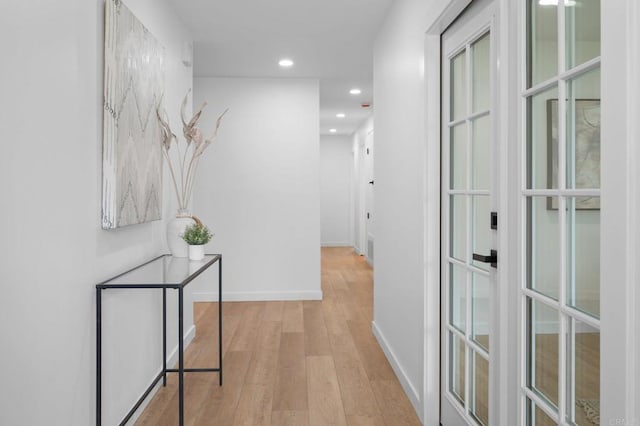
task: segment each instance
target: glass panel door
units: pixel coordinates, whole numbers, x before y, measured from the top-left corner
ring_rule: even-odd
[[[523,237],[526,259],[521,292],[524,313],[521,366],[524,371],[521,405],[525,425],[594,425],[599,421],[600,355],[599,340],[600,270],[600,0],[564,0],[556,1],[524,0],[527,6],[527,78],[523,89],[526,108],[526,133],[523,152],[526,178],[522,190],[522,204],[525,214]]]
[[[443,218],[442,311],[441,424],[445,426],[469,424],[474,425],[491,425],[490,401],[491,345],[492,307],[496,273],[489,258],[496,243],[496,231],[491,229],[491,211],[496,202],[493,198],[493,82],[496,63],[492,45],[492,2],[484,1],[471,6],[443,35],[442,140],[443,163],[442,194]],[[484,256],[474,259],[474,253]]]

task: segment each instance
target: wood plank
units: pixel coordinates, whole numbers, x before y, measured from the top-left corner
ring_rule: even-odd
[[[199,425],[209,425],[214,424],[227,425],[231,425],[233,422],[237,405],[240,398],[246,375],[253,354],[250,352],[236,352],[230,351],[225,356],[223,360],[224,376],[224,385],[211,387],[198,413],[195,413],[194,424]]]
[[[236,410],[235,418],[233,424],[235,426],[269,426],[271,422],[271,411],[273,387],[269,385],[257,384],[246,384],[243,388],[241,397]]]
[[[273,405],[273,410],[296,411],[306,411],[308,408],[306,392],[307,388],[306,363],[304,349],[304,333],[282,333],[280,349],[278,359],[278,367],[274,392]]]
[[[231,342],[230,349],[232,351],[250,351],[254,349],[259,326],[264,312],[265,306],[264,304],[255,304],[255,303],[247,307],[246,311],[242,314],[242,319],[237,329]]]
[[[294,366],[301,361],[305,362],[304,341],[304,333],[287,333],[283,332],[281,336],[279,352],[279,356],[278,367],[283,368]]]
[[[351,335],[357,348],[363,365],[368,376],[369,380],[397,380],[397,379],[384,353],[378,344],[370,329],[370,324],[359,321],[347,321]]]
[[[305,351],[306,355],[331,355],[331,349],[322,311],[322,302],[318,301],[305,301],[303,307],[305,347]]]
[[[260,323],[256,339],[256,351],[278,351],[280,347],[280,342],[282,326],[282,321],[263,321]]]
[[[278,360],[279,352],[275,351],[261,351],[255,353],[250,365],[246,378],[245,383],[250,384],[260,384],[274,386],[278,370]]]
[[[346,425],[346,419],[340,395],[340,391],[332,356],[307,356],[307,370],[308,392],[310,425]]]
[[[273,411],[271,419],[271,426],[306,426],[309,424],[308,420],[308,411]]]
[[[421,424],[412,406],[397,379],[395,380],[376,380],[371,382],[372,388],[381,411],[384,420],[387,424],[398,425],[412,425],[419,426]]]
[[[301,301],[289,301],[285,302],[284,301],[282,332],[304,332],[303,313],[303,306]]]
[[[335,301],[330,301],[324,300],[322,304],[322,312],[326,327],[329,334],[338,334],[345,333],[348,329],[346,321],[340,309]]]
[[[266,302],[264,317],[263,316],[264,321],[282,321],[283,319],[284,301],[274,301],[272,302]]]
[[[330,337],[336,372],[339,381],[344,410],[347,415],[363,415],[376,416],[380,414],[376,400],[371,388],[369,380],[356,348],[349,334],[342,334],[340,335],[333,335]]]
[[[384,419],[380,416],[374,416],[352,415],[347,415],[347,422],[348,426],[385,426]]]

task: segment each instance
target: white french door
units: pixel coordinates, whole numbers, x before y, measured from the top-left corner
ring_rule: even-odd
[[[521,210],[523,214],[522,247],[524,257],[521,286],[521,425],[598,425],[600,414],[600,77],[600,0],[570,0],[558,1],[524,0],[526,16],[526,63],[522,89],[525,117],[522,156]]]
[[[500,20],[502,29],[516,27],[522,36],[521,50],[498,38],[494,5],[488,0],[475,0],[442,35],[441,176],[441,366],[440,419],[443,426],[477,424],[518,426],[595,425],[600,419],[600,292],[601,234],[600,151],[600,86],[600,0],[518,0],[516,9],[522,13],[520,24],[506,23],[504,3]],[[490,229],[490,215],[500,207],[504,209],[496,230]],[[497,249],[497,270],[478,260],[490,260],[491,249]],[[521,70],[520,86],[503,76]],[[512,58],[498,70],[497,45],[503,58]],[[515,51],[520,55],[518,67],[511,68]],[[498,107],[496,93],[501,93]]]
[[[491,384],[493,371],[492,356],[492,330],[497,319],[495,305],[497,254],[497,221],[496,210],[497,202],[493,160],[495,152],[495,81],[497,60],[494,45],[495,32],[493,1],[475,1],[442,36],[442,205],[441,332],[441,424],[445,426],[470,424],[491,425],[493,416],[490,410],[495,396]]]

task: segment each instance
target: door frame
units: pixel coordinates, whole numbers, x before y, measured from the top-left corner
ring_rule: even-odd
[[[428,24],[424,40],[426,156],[425,160],[425,198],[430,202],[426,205],[425,222],[425,261],[424,322],[425,326],[424,353],[424,396],[423,417],[425,426],[438,426],[440,418],[440,323],[441,315],[440,300],[441,264],[440,239],[441,223],[441,110],[440,98],[441,82],[441,35],[470,4],[472,0],[449,0],[440,5],[439,11],[434,11],[435,18]],[[512,318],[495,324],[492,339],[492,360],[494,364],[504,366],[489,384],[496,391],[490,407],[494,423],[500,425],[514,424],[518,416],[518,376],[507,371],[517,371],[519,354],[508,347],[507,341],[517,342],[519,324],[516,320],[518,287],[505,284],[511,282],[517,282],[521,259],[514,253],[509,252],[505,247],[518,247],[518,231],[520,223],[517,214],[519,181],[508,177],[517,175],[518,145],[508,143],[518,137],[520,120],[498,120],[495,127],[497,142],[494,163],[498,170],[496,177],[500,232],[498,236],[497,244],[501,266],[497,272],[496,304],[499,318]],[[518,26],[508,22],[517,22],[519,8],[512,7],[512,0],[495,0],[495,30],[498,35],[495,44],[501,65],[497,72],[495,117],[510,117],[509,112],[519,109],[518,75],[520,62],[514,52],[518,52]]]

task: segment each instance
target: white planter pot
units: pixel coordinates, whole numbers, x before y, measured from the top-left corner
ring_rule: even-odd
[[[189,260],[191,260],[195,261],[202,260],[204,257],[204,245],[190,245],[188,246],[188,250]]]
[[[167,243],[171,254],[175,257],[180,257],[184,258],[188,257],[188,244],[182,239],[182,235],[188,226],[195,224],[195,222],[187,211],[180,210],[174,219],[169,222],[167,226]]]

